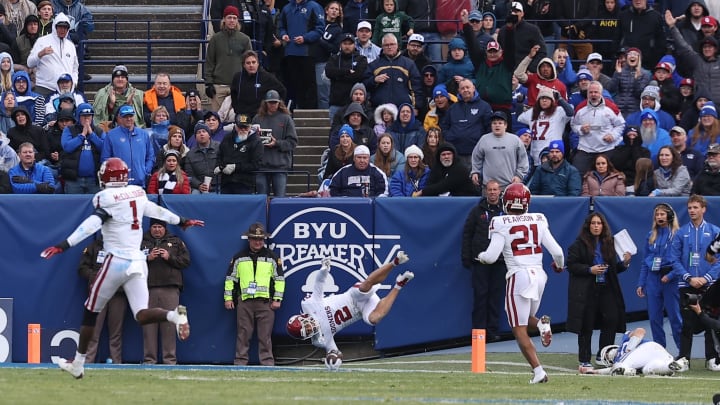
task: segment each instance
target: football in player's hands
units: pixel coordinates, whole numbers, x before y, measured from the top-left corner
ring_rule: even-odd
[[[341,367],[342,361],[343,356],[341,352],[337,350],[332,350],[327,353],[324,361],[327,368],[332,371],[336,371]]]
[[[395,266],[402,264],[408,261],[410,259],[404,251],[399,251],[393,262]]]

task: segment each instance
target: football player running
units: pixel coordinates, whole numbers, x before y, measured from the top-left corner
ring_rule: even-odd
[[[331,266],[331,258],[324,258],[314,284],[311,296],[301,302],[303,313],[289,318],[286,328],[291,337],[304,340],[310,338],[314,346],[326,349],[325,365],[330,370],[338,370],[342,363],[342,354],[338,349],[333,336],[342,329],[362,319],[369,325],[376,325],[388,314],[399,292],[414,276],[413,272],[407,271],[398,275],[393,289],[382,299],[376,293],[380,284],[386,279],[392,269],[396,266],[406,262],[410,259],[403,251],[399,251],[393,260],[370,273],[366,279],[357,283],[341,294],[324,297],[323,287]]]
[[[507,186],[502,197],[503,209],[507,215],[494,217],[489,225],[490,243],[486,251],[479,253],[476,259],[482,263],[494,263],[502,252],[507,267],[505,311],[518,345],[523,355],[533,369],[533,377],[530,381],[531,384],[548,382],[548,377],[539,361],[535,347],[528,334],[528,327],[536,328],[540,333],[543,346],[547,346],[551,343],[552,335],[549,316],[543,316],[539,320],[536,316],[547,280],[547,276],[542,266],[543,252],[541,245],[548,249],[554,260],[552,267],[558,272],[562,271],[565,262],[562,249],[550,233],[547,220],[542,213],[527,213],[531,196],[529,189],[521,183],[514,183]]]
[[[168,223],[180,225],[184,229],[194,226],[204,226],[204,222],[200,220],[182,218],[148,200],[143,188],[133,185],[128,185],[128,167],[120,158],[110,158],[102,164],[98,174],[102,190],[93,196],[94,213],[86,218],[67,239],[56,245],[47,248],[41,253],[41,257],[48,259],[78,244],[100,229],[103,236],[106,256],[84,304],[84,311],[76,357],[71,361],[60,358],[59,367],[76,378],[82,378],[84,374],[84,363],[88,345],[93,333],[96,317],[117,290],[123,288],[135,318],[140,325],[168,321],[174,323],[180,340],[185,340],[189,337],[190,331],[186,308],[182,305],[171,311],[159,308],[148,308],[147,266],[145,254],[140,250],[143,234],[142,217],[146,216],[162,220]]]
[[[620,345],[613,345],[605,346],[601,351],[600,356],[601,363],[608,367],[597,369],[588,368],[579,372],[587,374],[618,375],[632,376],[639,373],[646,375],[672,375],[678,372],[688,371],[688,360],[684,357],[677,360],[663,347],[658,343],[645,339],[645,329],[637,328],[632,331],[628,331],[624,334]]]

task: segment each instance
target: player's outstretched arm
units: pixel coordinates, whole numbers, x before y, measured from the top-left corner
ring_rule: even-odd
[[[95,213],[84,220],[67,239],[53,246],[44,249],[40,254],[42,258],[49,259],[55,255],[62,253],[71,247],[76,245],[91,235],[95,234],[102,226],[105,217],[107,217],[107,213],[103,209],[98,209]]]
[[[159,219],[171,224],[178,225],[184,230],[190,227],[196,226],[203,227],[204,225],[204,221],[195,219],[189,219],[181,217],[171,211],[156,204],[151,201],[147,201],[146,207],[144,212],[144,216]]]

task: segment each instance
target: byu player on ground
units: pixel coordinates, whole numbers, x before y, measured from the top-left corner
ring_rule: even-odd
[[[314,346],[326,349],[325,366],[331,370],[337,370],[342,363],[342,354],[338,349],[333,337],[338,332],[344,328],[362,319],[369,325],[376,325],[388,314],[399,292],[414,276],[413,272],[407,271],[397,276],[394,288],[382,299],[376,294],[380,284],[385,280],[390,272],[396,266],[406,262],[410,259],[403,251],[399,251],[396,257],[390,262],[371,272],[365,280],[357,283],[341,294],[324,297],[323,287],[331,266],[330,258],[323,258],[321,268],[315,280],[312,295],[301,302],[302,314],[292,316],[286,325],[288,333],[292,336],[299,339],[306,339],[311,338]]]
[[[128,184],[128,167],[120,158],[110,158],[102,164],[98,174],[100,186],[105,188],[93,196],[94,212],[80,224],[74,232],[64,241],[43,251],[40,256],[48,259],[78,244],[101,229],[107,254],[86,301],[77,352],[73,361],[61,359],[59,366],[76,378],[82,378],[84,374],[84,363],[88,344],[93,334],[95,319],[118,289],[123,288],[135,318],[141,325],[167,321],[175,323],[179,340],[186,340],[189,336],[190,330],[185,307],[180,305],[173,311],[157,308],[148,308],[147,266],[145,254],[140,250],[143,234],[142,217],[146,216],[159,219],[171,224],[178,224],[184,229],[193,226],[204,226],[204,221],[182,218],[148,200],[144,190],[140,187]]]
[[[678,372],[688,371],[688,360],[684,357],[677,360],[662,346],[655,342],[645,339],[645,329],[637,328],[624,334],[620,345],[610,345],[603,348],[600,355],[601,361],[608,368],[580,370],[587,374],[635,375],[640,372],[644,375],[672,375]]]
[[[480,253],[476,259],[482,263],[494,263],[502,252],[507,269],[505,309],[513,334],[522,353],[533,369],[534,375],[530,382],[531,384],[548,382],[548,377],[538,359],[535,347],[528,334],[528,325],[536,326],[540,333],[543,346],[549,346],[552,336],[549,316],[543,316],[540,320],[535,316],[540,305],[547,278],[542,266],[543,252],[541,245],[548,249],[554,260],[553,268],[560,272],[564,266],[564,258],[562,249],[555,240],[549,230],[547,220],[542,213],[527,213],[531,196],[530,191],[522,183],[513,183],[506,187],[502,197],[504,210],[507,215],[493,217],[489,230],[491,241],[486,251]]]

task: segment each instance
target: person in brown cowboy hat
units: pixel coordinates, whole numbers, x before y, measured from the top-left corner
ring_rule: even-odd
[[[234,255],[230,262],[225,279],[224,305],[227,310],[236,309],[237,315],[237,332],[236,347],[234,365],[247,365],[249,344],[256,322],[259,347],[258,353],[260,364],[268,366],[275,366],[271,338],[275,314],[274,311],[280,308],[285,286],[282,262],[270,249],[265,246],[265,240],[268,236],[262,223],[253,223],[243,235],[247,237],[249,246]]]

